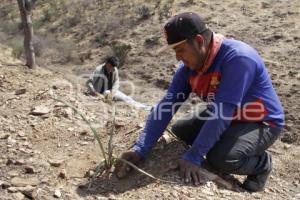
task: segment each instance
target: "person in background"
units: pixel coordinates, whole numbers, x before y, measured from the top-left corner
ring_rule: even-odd
[[[107,56],[104,63],[97,66],[95,70],[90,76],[86,83],[86,85],[88,90],[88,94],[95,96],[102,96],[102,95],[106,98],[110,98],[116,101],[123,101],[139,109],[150,110],[151,106],[146,105],[136,101],[119,90],[120,86],[119,74],[117,68],[119,64],[119,60],[116,57],[112,56]]]

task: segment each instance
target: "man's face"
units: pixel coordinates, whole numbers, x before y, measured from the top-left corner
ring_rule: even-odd
[[[182,61],[185,65],[187,67],[193,70],[198,70],[202,67],[204,62],[205,62],[205,50],[204,45],[200,44],[195,38],[194,41],[191,43],[186,41],[174,47],[173,50],[174,50],[176,55],[176,59],[179,61]]]
[[[112,72],[114,67],[109,63],[106,63],[106,69],[108,72]]]

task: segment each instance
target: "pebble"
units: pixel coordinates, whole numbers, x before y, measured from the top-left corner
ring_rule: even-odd
[[[58,177],[62,179],[65,179],[67,175],[66,174],[66,170],[64,169],[59,173]]]
[[[64,160],[56,160],[52,159],[54,160],[51,159],[47,161],[49,162],[49,164],[54,167],[58,167],[62,165],[63,161]]]
[[[0,135],[0,139],[8,139],[10,135],[11,134],[5,133],[1,133]]]
[[[10,187],[11,185],[9,182],[0,180],[0,186],[4,189],[6,189]]]
[[[85,141],[79,141],[78,144],[82,146],[85,146],[89,144],[89,142]]]
[[[22,159],[18,159],[20,160],[16,160],[14,164],[17,165],[24,165],[25,163],[26,162]]]
[[[58,189],[56,189],[53,196],[56,198],[60,198],[61,196],[61,191]]]
[[[30,113],[32,115],[36,115],[36,116],[48,114],[50,111],[50,109],[48,107],[44,106],[40,105],[42,106],[38,106],[34,107]]]
[[[6,165],[10,165],[15,163],[14,162],[12,159],[8,158],[6,164]]]
[[[25,173],[32,174],[33,174],[37,171],[33,168],[35,167],[29,166],[25,166],[24,170],[25,168]]]
[[[73,112],[74,111],[70,108],[68,108],[64,109],[65,114],[64,112],[64,117],[68,118],[72,118]]]
[[[88,134],[88,131],[86,130],[81,130],[80,133],[80,135],[84,136]]]
[[[26,93],[26,89],[24,88],[20,89],[19,89],[15,91],[15,95],[21,95]]]
[[[88,178],[94,177],[92,176],[96,173],[92,170],[88,170],[85,175],[84,177],[90,177]]]
[[[12,137],[8,137],[7,140],[7,146],[11,147],[12,146],[16,144],[16,140],[11,138]]]
[[[26,134],[22,131],[19,131],[18,134],[19,137],[25,137]]]

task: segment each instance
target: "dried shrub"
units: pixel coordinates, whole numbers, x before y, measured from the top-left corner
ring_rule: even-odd
[[[53,62],[61,64],[65,64],[71,61],[72,61],[73,57],[73,50],[74,50],[76,46],[74,42],[70,40],[62,40],[64,41],[60,41],[55,44],[54,43],[54,48],[58,53]]]
[[[131,46],[127,44],[115,43],[114,42],[111,46],[111,48],[113,52],[114,56],[118,58],[120,62],[120,66],[124,65],[125,62],[128,54],[131,49]]]
[[[146,37],[144,44],[146,48],[150,48],[154,46],[159,44],[159,39],[160,37],[156,35],[152,36],[151,36],[147,38]]]
[[[6,17],[10,14],[14,12],[15,12],[16,8],[16,6],[12,4],[7,4],[9,5],[6,5],[0,8],[0,17]]]
[[[143,5],[139,7],[138,7],[136,11],[136,12],[138,15],[140,19],[147,19],[152,15],[151,10],[148,6]]]
[[[34,36],[33,39],[33,45],[35,54],[37,57],[41,57],[43,53],[45,48],[46,48],[47,44],[47,40],[46,40],[43,38],[37,37],[39,36]]]
[[[159,10],[159,19],[160,21],[164,19],[169,18],[172,14],[171,9],[173,5],[174,1],[175,0],[169,0],[165,3],[167,4],[164,4],[163,8]]]
[[[8,42],[10,44],[8,45],[12,47],[12,56],[15,58],[20,59],[22,55],[24,52],[23,41],[22,39],[18,37],[19,38],[15,38]]]
[[[3,22],[1,26],[3,31],[4,32],[10,35],[14,35],[20,32],[20,26],[23,24],[19,21],[15,22],[10,22],[4,21],[6,22]]]
[[[80,13],[77,13],[72,16],[67,18],[64,23],[64,27],[66,28],[70,28],[75,26],[81,22],[81,18],[82,18]]]
[[[103,34],[99,34],[101,35],[97,35],[94,40],[95,44],[96,42],[96,47],[102,47],[108,45],[109,43],[105,37],[105,35]]]

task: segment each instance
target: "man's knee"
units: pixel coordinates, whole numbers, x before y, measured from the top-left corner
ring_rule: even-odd
[[[242,165],[242,159],[238,158],[234,158],[230,155],[225,153],[226,152],[219,151],[221,152],[209,152],[206,157],[208,162],[213,168],[219,172],[224,173],[234,173],[235,170],[239,169]]]

